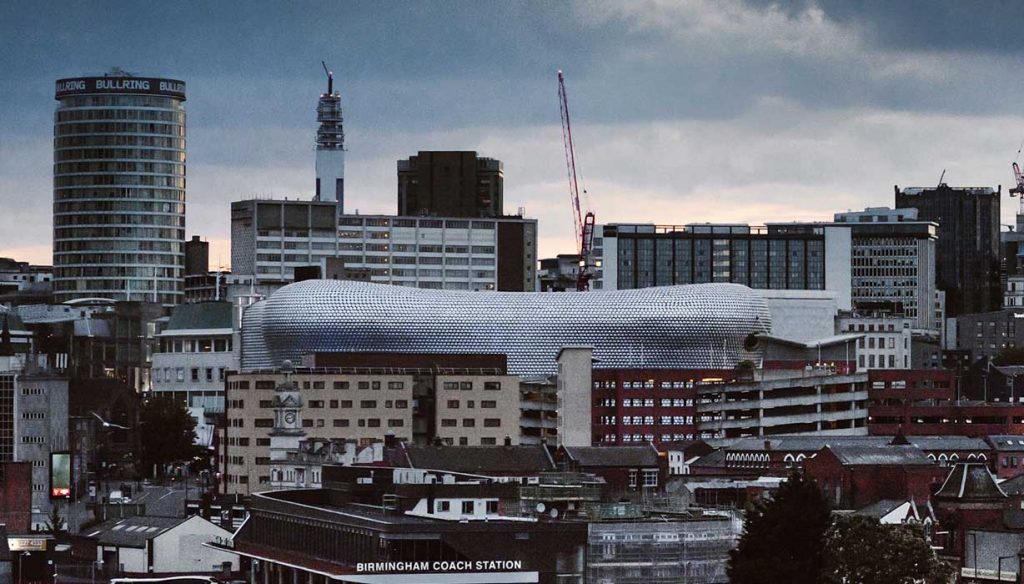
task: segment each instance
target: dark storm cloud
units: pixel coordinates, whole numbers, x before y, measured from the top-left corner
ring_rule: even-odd
[[[351,208],[390,212],[394,208],[394,161],[422,149],[476,149],[506,161],[506,200],[540,216],[544,252],[568,251],[543,242],[569,242],[555,79],[556,69],[566,69],[583,168],[601,220],[747,220],[829,217],[829,208],[891,204],[891,183],[930,182],[947,166],[955,182],[1006,183],[1008,163],[1024,135],[1019,110],[1022,13],[1016,3],[903,2],[763,2],[759,0],[638,0],[614,2],[571,2],[8,2],[0,5],[0,204],[18,201],[18,213],[2,216],[0,254],[49,247],[53,81],[58,77],[101,73],[114,65],[137,73],[182,78],[188,83],[189,232],[227,240],[229,201],[253,194],[307,196],[312,183],[316,96],[325,86],[320,60],[328,60],[343,96],[349,151],[347,174]],[[714,199],[734,202],[724,209],[706,203]],[[793,207],[794,194],[813,203]]]

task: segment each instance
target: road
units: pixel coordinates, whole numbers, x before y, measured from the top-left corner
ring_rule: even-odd
[[[143,486],[143,493],[132,498],[132,503],[141,503],[146,505],[146,514],[156,516],[167,516],[184,517],[184,510],[185,490],[182,484],[176,482],[168,486],[153,485],[149,486]],[[192,497],[195,498],[198,494],[193,485],[192,490]]]

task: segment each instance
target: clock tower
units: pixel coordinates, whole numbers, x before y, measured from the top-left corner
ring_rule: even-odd
[[[301,442],[307,434],[302,428],[301,416],[302,400],[297,383],[292,380],[294,368],[291,362],[286,360],[282,365],[281,370],[285,380],[276,387],[273,401],[274,409],[274,427],[270,434],[270,459],[273,465],[272,476],[272,481],[279,480],[283,471],[282,464],[288,459],[288,452],[297,452]]]

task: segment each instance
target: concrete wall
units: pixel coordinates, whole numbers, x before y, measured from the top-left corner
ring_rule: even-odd
[[[828,226],[824,227],[825,235],[825,289],[835,293],[839,310],[851,310],[851,285],[852,281],[851,262],[852,229],[848,226]]]
[[[216,537],[231,538],[231,533],[198,516],[194,516],[188,520],[155,538],[152,543],[154,550],[153,568],[155,573],[190,573],[220,571],[223,562],[231,562],[232,572],[239,569],[239,560],[237,555],[209,548],[202,544],[214,541]]]
[[[837,314],[840,301],[836,291],[778,290],[754,290],[766,300],[772,319],[771,335],[785,339],[800,342],[808,342],[835,335],[835,318]],[[845,302],[849,304],[848,293]]]
[[[565,347],[558,356],[558,446],[590,446],[592,442],[591,417],[591,398],[593,349],[589,347]]]

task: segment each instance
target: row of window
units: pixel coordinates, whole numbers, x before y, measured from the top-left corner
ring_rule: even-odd
[[[652,416],[622,416],[622,425],[655,425],[655,419],[658,425],[692,425],[694,422],[694,416],[662,416],[658,417]],[[617,416],[599,416],[599,424],[604,425],[616,425]]]
[[[497,418],[485,418],[483,421],[483,427],[493,428],[497,427],[501,427],[501,420]],[[450,418],[441,418],[441,427],[454,427],[458,426],[458,420]],[[476,423],[476,419],[472,418],[464,418],[462,426],[465,427],[475,427]]]
[[[715,379],[690,380],[676,381],[664,381],[658,382],[654,380],[632,381],[625,381],[620,385],[615,381],[594,381],[592,385],[593,389],[684,389],[707,385],[719,384],[723,380],[715,378]]]
[[[206,368],[191,368],[189,379],[192,382],[211,382],[215,381],[223,382],[225,377],[226,369],[225,367],[214,368],[208,367]],[[186,368],[178,367],[180,368],[153,368],[153,378],[155,382],[184,382]]]
[[[228,337],[226,338],[207,338],[179,339],[165,338],[161,339],[158,352],[163,353],[195,353],[228,352],[232,352],[232,339]]]
[[[279,382],[273,380],[255,380],[254,387],[257,390],[275,390]],[[379,390],[383,387],[381,381],[358,381],[356,387],[361,390]],[[326,389],[326,381],[303,381],[301,384],[302,389]],[[250,388],[250,383],[247,379],[246,380],[233,381],[228,384],[228,389],[247,390]],[[389,381],[385,384],[388,390],[401,390],[405,388],[405,381]],[[350,381],[334,381],[332,385],[333,389],[338,390],[346,390],[350,389],[352,385]]]

